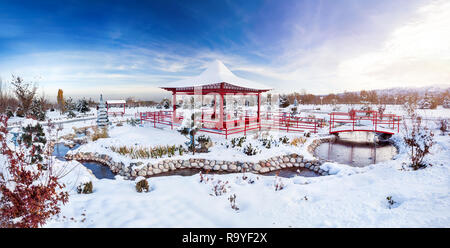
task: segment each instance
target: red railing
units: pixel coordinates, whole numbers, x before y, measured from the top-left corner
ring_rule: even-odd
[[[324,126],[324,120],[319,118],[309,117],[292,117],[286,113],[265,113],[260,115],[260,119],[258,120],[257,116],[246,115],[234,120],[224,120],[222,126],[216,116],[212,119],[213,114],[202,113],[202,117],[199,121],[202,127],[199,131],[210,133],[218,134],[226,136],[239,133],[243,133],[247,136],[247,132],[254,130],[268,129],[270,130],[274,129],[289,132],[302,132],[307,131],[317,133],[318,129]],[[183,117],[178,115],[175,119],[175,123],[173,120],[173,111],[164,111],[147,112],[138,113],[141,123],[146,122],[152,123],[155,128],[157,124],[168,125],[173,129],[174,126],[179,126]],[[204,117],[209,117],[209,119],[204,119]]]
[[[392,134],[399,131],[400,121],[401,117],[393,114],[381,114],[376,111],[351,110],[347,113],[341,112],[334,112],[330,113],[330,120],[329,133],[350,132],[358,131],[375,132]]]

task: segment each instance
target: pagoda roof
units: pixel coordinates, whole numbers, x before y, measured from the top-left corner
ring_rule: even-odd
[[[197,90],[215,91],[220,90],[227,92],[236,93],[258,92],[258,93],[271,90],[271,88],[265,85],[241,78],[235,75],[219,60],[215,60],[209,64],[206,70],[201,73],[200,75],[177,81],[168,84],[160,88],[174,92],[181,92],[192,93]]]

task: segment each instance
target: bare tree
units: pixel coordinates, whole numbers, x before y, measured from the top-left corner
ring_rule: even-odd
[[[14,87],[14,92],[21,106],[24,113],[27,114],[30,109],[31,105],[36,94],[37,86],[34,84],[29,83],[25,83],[23,79],[21,77],[17,76],[17,77],[13,75],[13,78],[11,83]]]

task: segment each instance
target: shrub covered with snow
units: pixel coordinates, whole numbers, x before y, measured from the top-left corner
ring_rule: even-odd
[[[411,162],[411,167],[416,170],[427,166],[424,160],[425,156],[429,154],[431,148],[435,142],[433,138],[434,134],[432,130],[424,124],[422,118],[416,113],[414,104],[405,104],[404,106],[408,114],[408,118],[404,120],[403,139],[408,148],[408,152]]]
[[[137,177],[135,181],[136,183],[135,187],[137,192],[141,193],[144,192],[148,192],[149,190],[149,186],[148,182],[144,177],[140,176],[138,177]]]
[[[82,194],[88,194],[93,193],[93,185],[92,181],[88,178],[84,179],[82,179],[77,187],[77,193]]]

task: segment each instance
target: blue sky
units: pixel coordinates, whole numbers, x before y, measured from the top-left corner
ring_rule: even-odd
[[[450,76],[446,67],[449,63],[448,40],[450,36],[445,28],[449,20],[450,9],[448,1],[402,0],[338,0],[292,1],[288,0],[268,1],[191,1],[17,1],[1,0],[0,5],[0,76],[4,82],[9,82],[11,74],[20,75],[28,80],[37,82],[46,95],[53,97],[58,88],[62,88],[66,95],[91,97],[103,93],[112,97],[129,96],[150,99],[162,92],[156,86],[200,73],[211,60],[220,59],[238,76],[270,85],[282,92],[302,89],[314,93],[324,93],[397,86],[419,86],[450,83]],[[409,76],[411,70],[417,73]]]

